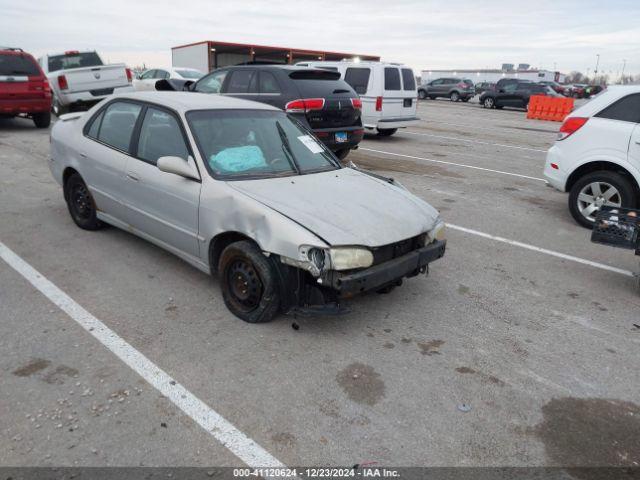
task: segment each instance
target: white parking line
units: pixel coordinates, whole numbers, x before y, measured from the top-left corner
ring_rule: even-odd
[[[597,268],[627,276],[634,277],[634,273],[630,271],[600,263],[578,257],[573,256],[550,250],[521,242],[489,234],[475,230],[448,223],[447,228],[478,236],[500,242],[519,247],[529,250],[563,259]]]
[[[499,125],[492,127],[480,127],[476,125],[468,124],[461,124],[443,121],[439,121],[430,119],[426,119],[427,124],[441,124],[455,126],[472,129],[495,132]],[[540,133],[552,135],[557,135],[557,130],[536,129],[534,130],[527,129],[527,127],[514,127],[517,128],[522,128],[526,129],[527,133],[531,132],[536,133]]]
[[[453,137],[440,135],[430,134],[415,132],[405,130],[398,133],[440,138],[464,142],[469,143],[485,145],[516,149],[546,153],[548,151],[544,149],[538,149],[534,148],[511,145],[495,143],[487,142],[476,140],[470,140],[457,137]]]
[[[359,150],[372,152],[395,156],[419,160],[442,164],[478,170],[523,178],[547,183],[543,178],[534,177],[515,173],[479,167],[471,165],[445,161],[402,154],[372,149],[363,147],[359,147]]]
[[[0,257],[53,303],[62,310],[126,364],[178,407],[237,457],[250,467],[284,467],[282,463],[180,384],[95,317],[1,242],[0,243]]]

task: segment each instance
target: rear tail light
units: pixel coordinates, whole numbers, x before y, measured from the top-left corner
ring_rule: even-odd
[[[352,98],[351,101],[351,103],[354,109],[362,109],[362,103],[361,99],[357,98]]]
[[[571,117],[566,119],[560,128],[556,141],[560,141],[567,138],[584,126],[588,120],[588,118],[580,117]]]
[[[378,111],[382,111],[383,96],[377,96],[376,99],[375,110]]]
[[[71,55],[78,55],[80,52],[77,50],[72,50],[68,51],[65,51],[64,54],[68,56]]]
[[[321,110],[324,108],[325,100],[324,98],[314,98],[310,99],[299,99],[288,102],[285,106],[285,110],[290,113],[306,113],[313,110]]]
[[[127,79],[129,83],[132,83],[133,77],[131,69],[127,68],[125,68]]]
[[[468,87],[468,85],[466,84],[467,83],[461,82],[457,84],[457,87],[463,89],[469,88]]]
[[[61,75],[57,77],[58,85],[61,90],[66,90],[68,89],[68,85],[67,80],[65,75]]]
[[[51,92],[51,88],[49,83],[47,79],[45,79],[43,83],[43,90],[46,92]]]

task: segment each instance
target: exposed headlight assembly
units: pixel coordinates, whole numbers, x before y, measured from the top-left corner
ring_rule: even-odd
[[[340,271],[361,268],[367,268],[373,264],[373,255],[371,251],[365,248],[351,247],[338,247],[327,249],[304,245],[299,248],[299,259],[293,259],[281,257],[282,262],[309,271],[313,276],[317,277],[326,271],[331,270],[335,270]]]
[[[436,221],[435,225],[432,230],[428,232],[429,244],[437,240],[441,241],[445,239],[445,223],[439,217]]]
[[[374,260],[372,252],[368,249],[352,247],[338,247],[329,249],[329,254],[331,261],[331,269],[340,271],[361,268],[366,268],[372,265]]]

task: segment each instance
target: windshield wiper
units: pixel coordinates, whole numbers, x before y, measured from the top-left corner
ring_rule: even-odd
[[[281,139],[283,151],[289,162],[292,169],[295,170],[299,176],[301,172],[299,166],[291,149],[289,141],[287,136],[284,130],[279,121],[276,120],[276,126]]]

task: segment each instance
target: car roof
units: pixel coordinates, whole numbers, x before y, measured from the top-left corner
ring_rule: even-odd
[[[281,111],[273,106],[265,104],[236,98],[224,95],[210,94],[191,92],[157,91],[141,91],[114,95],[110,98],[123,98],[144,101],[157,104],[168,107],[179,112],[184,112],[192,110],[211,109],[244,109]]]

